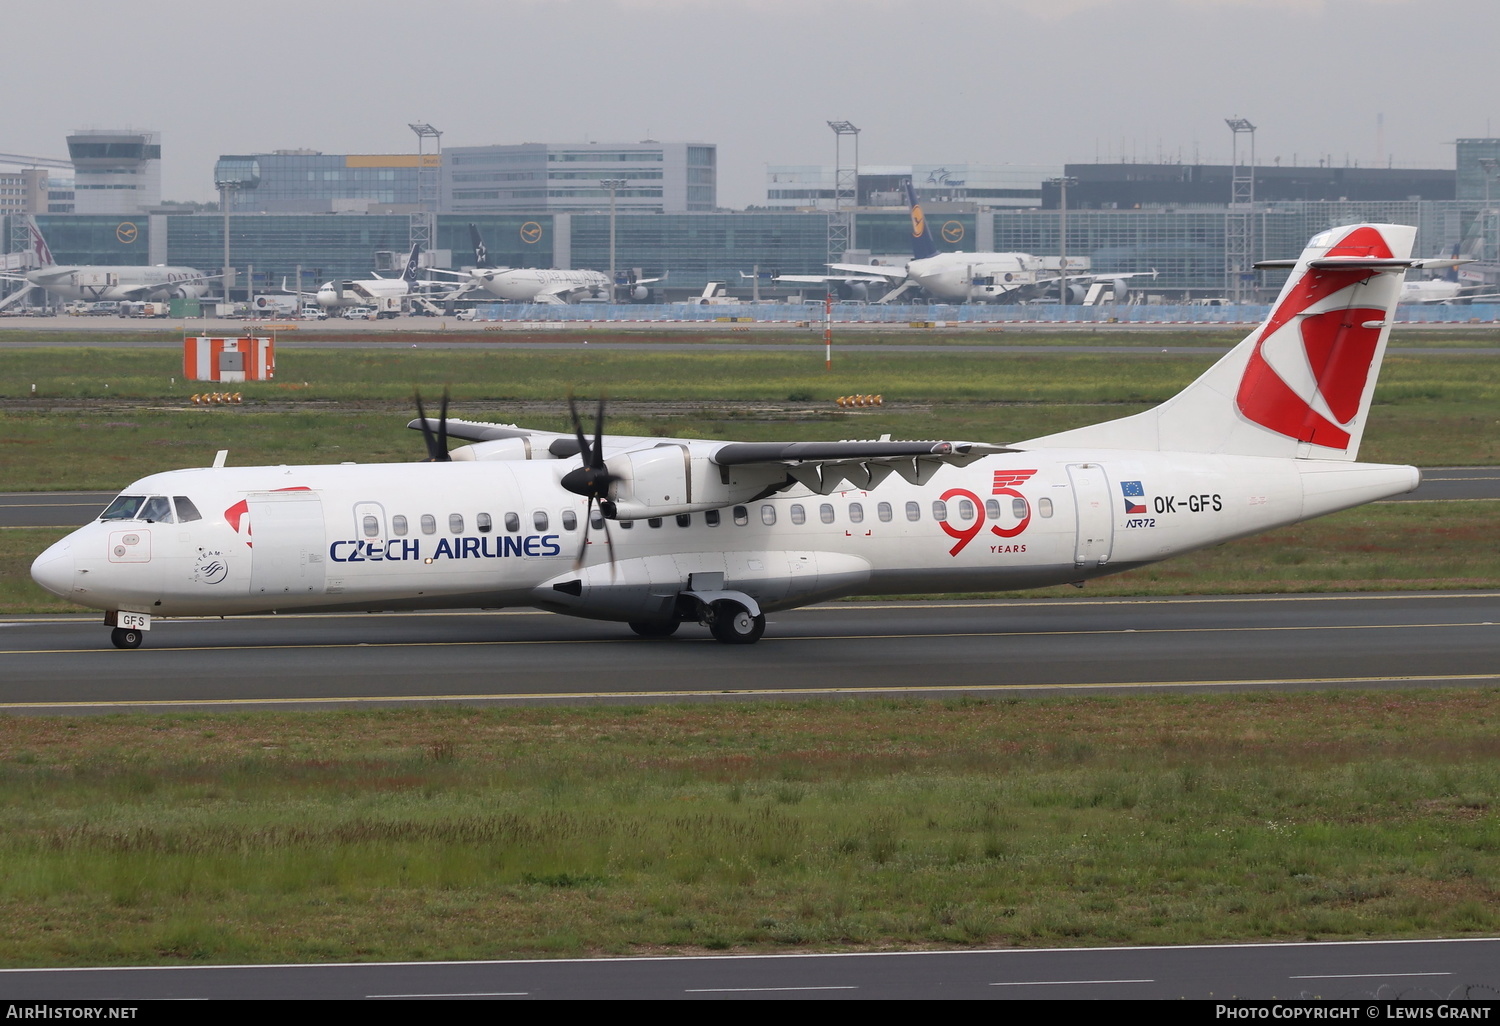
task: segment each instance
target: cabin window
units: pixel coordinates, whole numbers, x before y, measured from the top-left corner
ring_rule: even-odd
[[[1014,497],[1011,504],[1013,516],[1018,520],[1025,520],[1029,514],[1028,506],[1026,500],[1020,497]]]
[[[663,518],[659,517],[655,517],[653,518],[648,518],[647,522],[649,527],[655,529],[661,528],[663,524]]]
[[[849,504],[848,510],[849,522],[858,524],[862,522],[864,514],[862,504],[855,502]]]
[[[563,529],[567,531],[573,531],[577,529],[578,523],[578,519],[574,510],[564,510],[561,514],[561,520]]]
[[[618,525],[621,529],[628,530],[634,528],[634,521],[626,520],[624,521],[619,521]]]
[[[736,526],[746,526],[748,523],[748,511],[746,506],[735,506],[732,511],[733,521]]]
[[[396,515],[392,517],[392,530],[393,534],[399,537],[405,536],[408,531],[408,519],[403,515]]]
[[[881,522],[890,522],[893,518],[893,510],[891,504],[887,502],[880,502],[877,506],[877,516]]]
[[[820,505],[819,512],[821,521],[825,524],[833,524],[835,517],[834,509],[831,504],[825,503]]]
[[[533,521],[535,530],[540,531],[544,531],[548,530],[549,520],[548,514],[542,510],[538,510],[533,513]]]
[[[430,535],[436,533],[436,520],[434,516],[430,514],[423,514],[420,519],[421,529],[423,534]]]
[[[940,522],[946,521],[948,518],[947,504],[942,500],[934,500],[932,504],[932,511],[934,519]]]
[[[1038,510],[1043,518],[1050,518],[1053,514],[1053,504],[1051,499],[1045,497],[1038,500]]]
[[[459,535],[464,532],[464,517],[460,514],[454,513],[449,515],[448,520],[448,527],[451,534]]]
[[[493,527],[493,521],[491,515],[487,513],[481,512],[476,515],[476,526],[479,532],[484,533],[488,533],[492,531]]]
[[[202,516],[192,501],[187,496],[174,496],[173,501],[176,508],[177,519],[179,523],[184,523],[201,520]]]
[[[136,513],[145,501],[145,496],[136,496],[120,495],[110,503],[100,516],[100,520],[129,520],[136,519]]]
[[[789,509],[789,517],[792,524],[797,525],[801,525],[805,523],[806,517],[804,507],[800,504],[792,504]]]
[[[164,496],[150,496],[146,500],[139,514],[138,519],[154,522],[167,523],[173,523],[174,519],[169,500]]]
[[[707,510],[704,515],[706,525],[710,527],[716,527],[720,525],[720,519],[721,515],[719,510]]]
[[[362,519],[362,529],[363,533],[366,538],[376,538],[379,534],[379,523],[377,517],[370,515],[365,515]]]
[[[775,506],[769,504],[763,504],[761,508],[761,518],[764,525],[769,526],[774,525],[777,519]]]
[[[691,514],[678,514],[675,519],[678,526],[682,528],[688,528],[691,524]]]
[[[967,521],[975,518],[975,506],[969,499],[962,499],[959,504],[959,508],[958,513],[959,519]]]
[[[506,531],[512,533],[516,533],[520,531],[521,527],[520,517],[517,513],[511,512],[507,512],[504,516],[504,523]]]
[[[595,510],[590,517],[590,524],[592,529],[598,530],[604,528],[604,518],[601,512]]]
[[[995,499],[990,499],[985,501],[986,516],[991,520],[998,520],[1001,513],[999,501]]]
[[[920,520],[921,512],[919,503],[915,501],[908,501],[905,505],[905,510],[906,516],[909,521],[915,522]]]

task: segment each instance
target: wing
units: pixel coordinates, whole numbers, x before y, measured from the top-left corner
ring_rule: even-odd
[[[1086,272],[1074,273],[1070,272],[1067,276],[1067,281],[1075,283],[1082,281],[1101,279],[1107,281],[1145,276],[1155,279],[1159,273],[1154,267],[1151,271],[1139,272],[1116,273],[1106,272]],[[1047,278],[1039,278],[1023,287],[1056,283],[1062,280],[1061,274]]]
[[[616,518],[627,520],[707,510],[748,501],[800,486],[823,496],[842,489],[870,489],[894,473],[915,484],[926,483],[942,466],[963,466],[989,455],[1015,450],[984,443],[938,440],[906,441],[883,438],[878,440],[751,443],[635,436],[605,436],[605,463],[615,481],[610,490]],[[497,424],[449,419],[446,434],[475,443],[452,451],[454,460],[571,460],[581,452],[576,435]],[[418,418],[407,425],[420,431],[424,422]],[[437,420],[426,420],[429,431],[437,430]]]
[[[191,278],[150,282],[122,289],[121,293],[127,300],[137,300],[146,298],[158,291],[168,288],[173,288],[201,283],[221,277],[223,275],[200,275]]]
[[[834,270],[866,276],[871,276],[888,281],[895,282],[905,281],[908,275],[905,267],[898,267],[890,265],[868,265],[831,263],[827,265]]]
[[[534,295],[533,302],[558,305],[567,303],[572,296],[593,292],[592,287],[574,282],[556,282],[545,286]]]
[[[773,277],[772,281],[815,284],[845,283],[856,284],[888,284],[891,280],[884,277],[831,274],[827,275],[778,275]]]

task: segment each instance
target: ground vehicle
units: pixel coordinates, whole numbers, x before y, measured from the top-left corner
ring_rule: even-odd
[[[376,320],[378,315],[373,308],[366,306],[357,306],[346,309],[342,314],[342,318],[353,320]]]

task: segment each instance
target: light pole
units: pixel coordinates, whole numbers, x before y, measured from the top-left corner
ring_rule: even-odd
[[[1070,176],[1062,176],[1048,180],[1050,184],[1057,186],[1060,190],[1059,246],[1060,254],[1060,299],[1063,306],[1068,303],[1067,281],[1067,190],[1069,186],[1078,184],[1078,178]]]
[[[1486,260],[1494,260],[1495,254],[1491,247],[1492,222],[1490,185],[1496,169],[1500,167],[1500,158],[1479,158],[1478,162],[1484,174],[1484,187],[1485,191],[1482,233],[1482,238],[1485,252],[1484,256]]]
[[[609,190],[610,196],[610,229],[609,252],[609,269],[610,297],[612,303],[615,299],[616,275],[616,190],[627,185],[627,180],[620,178],[600,179],[600,184]]]
[[[417,195],[419,211],[437,213],[440,203],[440,189],[434,186],[434,175],[427,165],[424,144],[429,138],[434,141],[434,153],[440,164],[441,156],[441,131],[426,123],[409,123],[409,127],[418,137]],[[429,210],[428,200],[432,202]]]
[[[249,156],[223,156],[216,162],[214,174],[215,184],[219,191],[223,223],[223,249],[222,284],[225,302],[230,302],[233,270],[230,264],[230,200],[232,195],[244,190],[254,190],[260,181],[258,162]],[[247,302],[249,298],[249,285],[247,281]]]

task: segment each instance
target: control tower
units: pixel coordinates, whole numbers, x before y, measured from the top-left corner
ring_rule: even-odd
[[[75,132],[67,137],[69,155],[75,168],[75,212],[81,214],[141,214],[161,203],[161,149],[159,132],[87,129]]]

